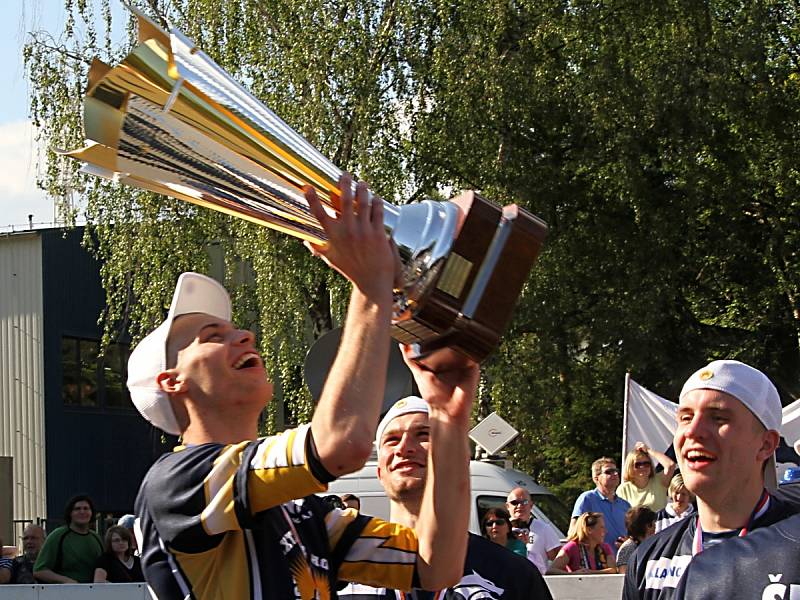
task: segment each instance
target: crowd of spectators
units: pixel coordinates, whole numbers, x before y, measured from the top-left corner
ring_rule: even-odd
[[[22,537],[22,554],[12,559],[0,557],[0,584],[15,584],[116,583],[144,581],[133,528],[134,515],[124,515],[118,524],[107,528],[104,541],[92,528],[96,516],[93,502],[88,495],[76,495],[68,501],[64,513],[64,525],[54,529],[48,536],[40,525],[31,523],[25,527]]]

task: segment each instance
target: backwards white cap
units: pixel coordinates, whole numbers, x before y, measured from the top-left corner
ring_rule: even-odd
[[[429,414],[429,406],[426,401],[417,396],[409,396],[397,401],[386,413],[377,428],[375,441],[376,447],[380,448],[380,442],[384,431],[390,422],[394,419],[402,415],[410,413],[422,413]]]
[[[157,375],[167,369],[167,341],[174,319],[179,316],[192,313],[204,313],[229,321],[231,317],[231,304],[229,296],[224,287],[213,279],[197,273],[185,272],[179,277],[167,317],[157,328],[142,340],[138,344],[131,354],[128,363],[128,377],[127,384],[133,403],[145,419],[169,434],[177,435],[181,433],[167,393],[161,390],[156,381]]]
[[[764,373],[744,363],[733,360],[717,360],[698,370],[685,382],[680,394],[680,401],[690,392],[697,389],[711,389],[726,393],[734,397],[747,407],[750,411],[764,426],[768,430],[780,431],[782,420],[782,405],[776,388]],[[774,489],[777,485],[775,457],[773,453],[767,464],[765,474],[765,482],[768,488]]]

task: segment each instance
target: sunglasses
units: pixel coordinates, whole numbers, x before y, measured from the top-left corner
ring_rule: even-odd
[[[516,500],[511,500],[507,503],[513,506],[525,506],[529,504],[531,500],[523,499],[514,499]]]
[[[643,468],[647,466],[651,466],[653,464],[649,461],[637,461],[635,462],[634,463],[634,467],[637,468]]]
[[[484,525],[486,527],[490,527],[495,525],[500,526],[504,525],[508,522],[504,519],[497,519],[493,520],[487,520]]]
[[[602,471],[603,474],[608,475],[615,475],[619,474],[619,470],[615,468],[610,468]]]

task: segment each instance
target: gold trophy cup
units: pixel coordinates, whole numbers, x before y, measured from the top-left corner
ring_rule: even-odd
[[[240,217],[318,244],[326,242],[324,230],[310,212],[302,188],[313,185],[329,214],[336,214],[340,170],[201,51],[177,29],[167,33],[138,13],[139,45],[114,68],[94,59],[84,102],[84,123],[87,147],[66,154],[86,163],[83,171]],[[399,207],[384,201],[384,224],[399,250],[404,267],[401,287],[395,290],[392,336],[402,343],[415,345],[420,356],[445,346],[480,362],[495,348],[510,319],[515,303],[547,233],[545,222],[513,204],[501,208],[469,190],[449,202],[424,201]]]

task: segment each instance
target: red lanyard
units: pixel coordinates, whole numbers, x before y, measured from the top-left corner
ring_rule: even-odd
[[[746,526],[741,529],[738,535],[740,537],[744,537],[752,527],[754,521],[767,511],[770,496],[767,491],[763,490],[760,499],[751,513]],[[696,518],[696,529],[693,542],[692,555],[696,555],[703,551],[702,530],[699,517],[699,514]]]

